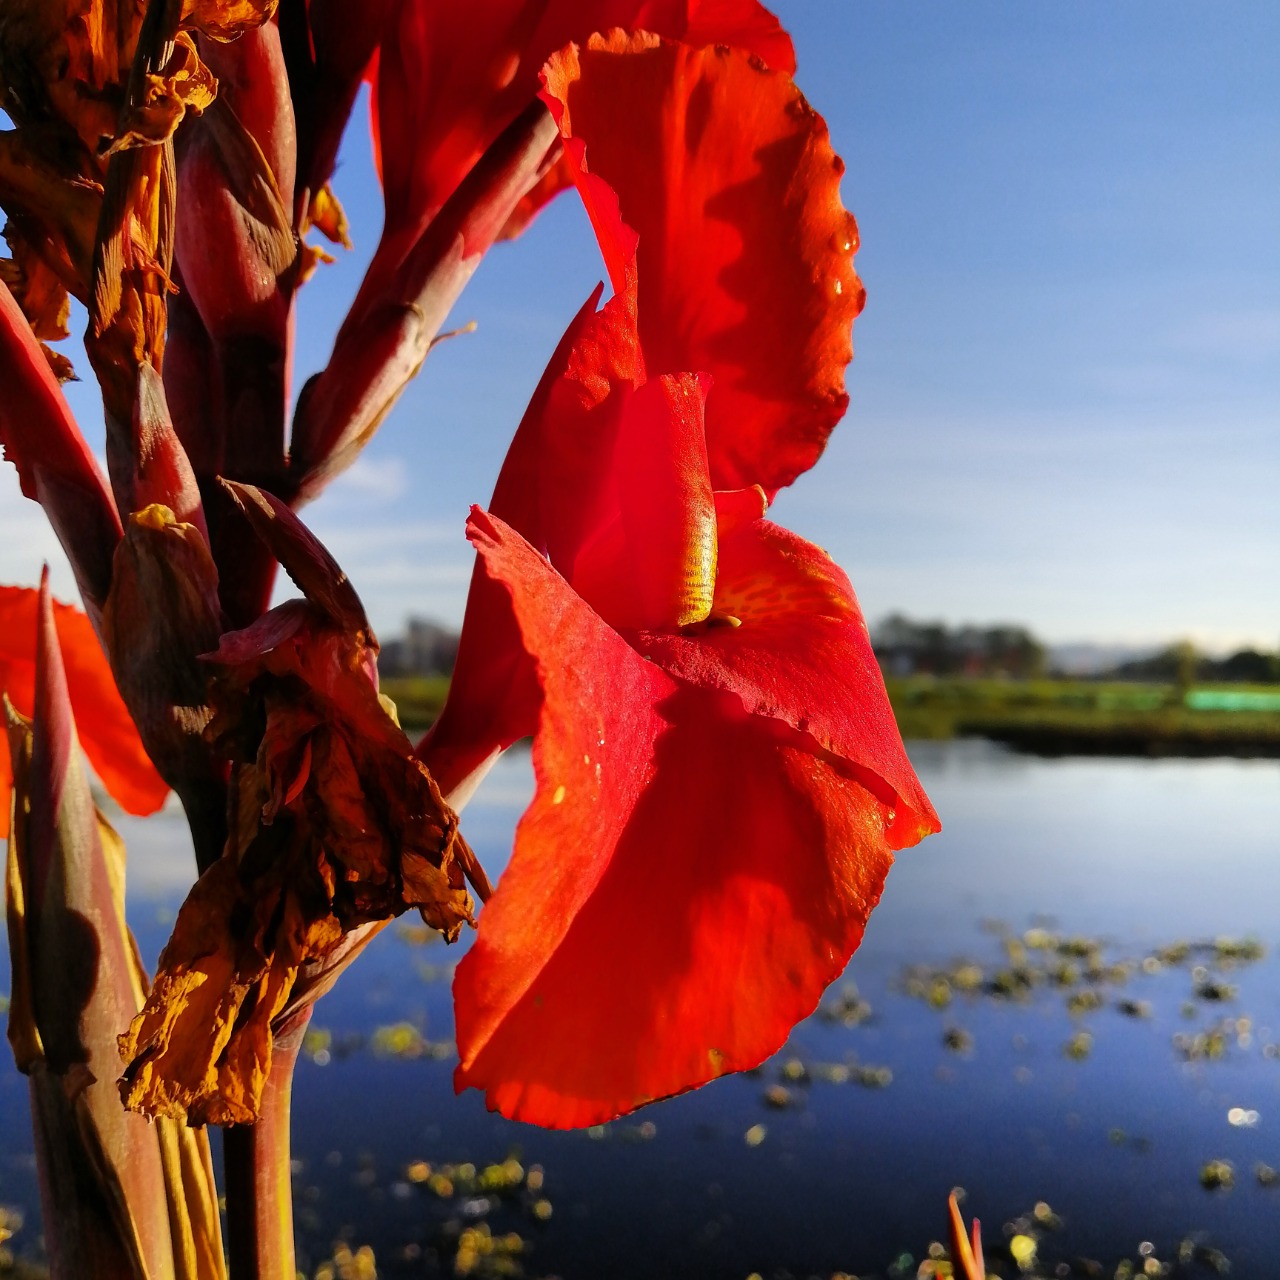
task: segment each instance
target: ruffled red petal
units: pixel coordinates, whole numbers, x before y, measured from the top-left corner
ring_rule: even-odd
[[[460,1059],[455,1084],[484,1088],[489,1105],[509,1116],[557,1128],[592,1124],[760,1061],[780,1047],[795,1022],[808,1014],[857,946],[890,864],[890,809],[840,760],[775,718],[749,715],[738,698],[672,678],[625,643],[517,534],[480,513],[469,526],[488,570],[510,590],[524,643],[537,656],[544,701],[534,752],[538,791],[517,832],[514,856],[481,920],[476,945],[460,966],[454,986]]]
[[[432,4],[403,0],[386,29],[373,71],[376,93],[374,128],[375,159],[384,184],[387,216],[378,274],[390,272],[486,149],[537,92],[539,70],[550,55],[571,42],[613,28],[654,31],[670,39],[738,47],[788,72],[795,68],[792,44],[774,16],[753,0],[555,0],[533,5],[514,0],[482,0],[468,5]],[[512,235],[570,180],[567,170],[559,170],[524,201],[507,231]]]
[[[838,198],[843,164],[831,149],[826,126],[786,74],[769,70],[757,57],[721,46],[700,49],[616,31],[556,55],[546,67],[544,97],[556,113],[616,289],[625,288],[631,259],[630,228],[639,236],[636,270],[640,338],[650,375],[698,370],[714,376],[706,414],[712,483],[728,490],[757,483],[774,492],[813,465],[848,403],[842,379],[852,353],[850,331],[865,296],[852,264],[858,230]],[[621,221],[610,211],[604,184],[616,194]]]
[[[126,811],[141,816],[159,810],[169,790],[145,752],[133,723],[118,692],[105,657],[87,617],[77,609],[54,602],[54,616],[80,743],[106,789]],[[4,586],[0,588],[0,687],[18,710],[28,717],[33,715],[38,594],[35,589]],[[0,836],[8,835],[12,772],[6,739],[0,734]]]

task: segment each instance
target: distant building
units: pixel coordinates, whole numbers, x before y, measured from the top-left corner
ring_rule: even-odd
[[[952,629],[940,622],[915,622],[899,613],[886,618],[872,630],[873,649],[882,669],[889,675],[931,674],[935,675],[1000,676],[1026,678],[1043,674],[1046,652],[1044,646],[1024,627],[1008,624],[983,628],[970,625]]]
[[[378,659],[379,673],[384,676],[434,676],[451,674],[457,657],[459,637],[455,631],[437,622],[419,618],[409,618],[404,635],[384,642]]]

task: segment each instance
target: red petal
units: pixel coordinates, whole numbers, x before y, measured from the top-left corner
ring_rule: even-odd
[[[619,395],[643,382],[643,362],[635,335],[634,315],[627,295],[616,296],[597,314],[598,290],[570,324],[539,383],[506,457],[493,495],[492,511],[558,563],[573,563],[581,546],[600,522],[596,496],[606,492]],[[499,750],[534,732],[540,698],[530,661],[522,646],[506,589],[489,577],[481,561],[474,570],[450,693],[439,719],[417,751],[447,797]]]
[[[773,16],[753,0],[556,0],[532,5],[516,0],[482,0],[468,5],[432,4],[403,0],[384,35],[376,66],[375,156],[384,184],[387,209],[386,228],[375,273],[385,278],[485,150],[537,92],[539,71],[548,57],[566,44],[615,27],[655,31],[669,38],[740,47],[790,71],[795,63],[790,41]],[[518,215],[523,225],[536,209],[526,202]],[[548,182],[541,191],[548,200],[561,186]]]
[[[774,491],[814,464],[847,403],[842,374],[852,355],[850,329],[865,296],[852,264],[857,226],[838,200],[842,163],[830,148],[826,127],[786,74],[766,70],[756,58],[722,47],[700,49],[614,32],[556,56],[546,67],[544,96],[557,112],[570,160],[586,163],[579,181],[617,289],[630,251],[602,210],[601,180],[617,191],[622,220],[639,235],[637,270],[640,335],[650,374],[705,370],[716,380],[706,411],[712,481],[720,489],[758,484]],[[571,145],[585,142],[585,158]]]
[[[664,376],[637,389],[620,392],[616,434],[608,453],[608,480],[598,498],[598,523],[575,556],[568,577],[573,586],[615,628],[676,628],[705,620],[711,609],[716,563],[716,527],[714,499],[708,478],[703,414],[707,383],[688,373],[680,377]],[[557,495],[567,508],[574,505],[574,495],[561,489]]]
[[[751,715],[776,718],[811,738],[815,749],[831,752],[862,772],[863,782],[891,806],[893,821],[889,836],[893,848],[905,848],[939,829],[939,821],[906,756],[861,611],[846,574],[821,549],[773,523],[760,519],[721,530],[718,571],[711,626],[698,637],[646,633],[637,646],[669,673],[704,688],[716,688],[735,695]]]
[[[126,811],[140,816],[159,810],[168,792],[147,755],[118,692],[106,660],[87,617],[77,609],[54,602],[55,621],[81,745],[107,790]],[[18,710],[28,717],[33,715],[38,592],[30,588],[0,587],[0,685]],[[9,796],[12,776],[7,741],[0,734],[0,836],[7,835],[9,826]]]
[[[737,699],[673,679],[639,655],[586,605],[535,551],[499,522],[478,513],[470,529],[490,572],[509,586],[525,645],[538,657],[544,700],[534,755],[538,792],[519,828],[512,862],[481,919],[476,946],[459,967],[455,985],[460,1058],[455,1083],[485,1088],[489,1105],[514,1118],[562,1128],[590,1124],[757,1063],[781,1046],[794,1023],[809,1013],[857,946],[891,860],[887,808],[834,759],[776,719],[748,716]]]

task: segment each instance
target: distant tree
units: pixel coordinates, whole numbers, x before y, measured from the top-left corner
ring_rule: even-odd
[[[965,625],[953,630],[941,622],[915,622],[901,614],[892,614],[878,624],[872,634],[873,648],[882,667],[889,674],[901,675],[914,674],[1032,677],[1043,673],[1046,662],[1046,649],[1025,627],[1009,624],[984,627]]]

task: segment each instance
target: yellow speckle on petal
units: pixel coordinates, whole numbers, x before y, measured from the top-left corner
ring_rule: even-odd
[[[552,804],[557,805],[562,803],[567,793],[565,785],[561,784],[556,789],[552,798]]]

